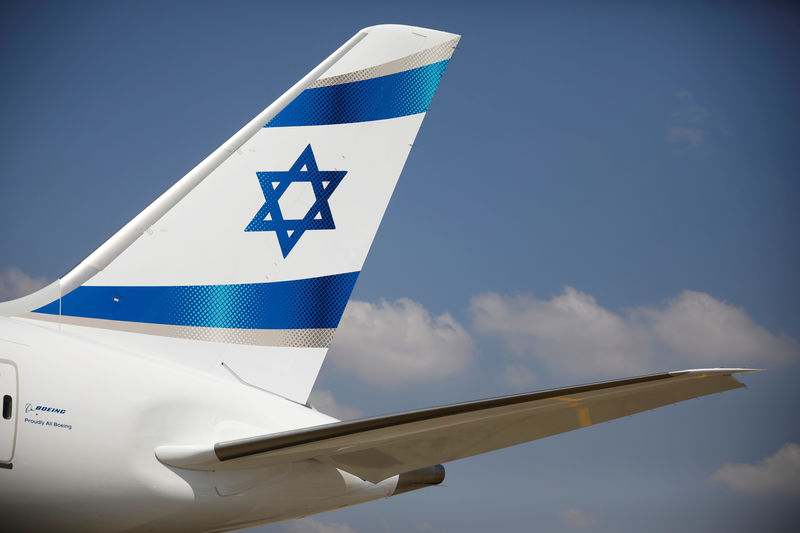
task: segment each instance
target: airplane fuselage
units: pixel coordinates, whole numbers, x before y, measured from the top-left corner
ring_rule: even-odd
[[[169,467],[159,462],[154,453],[157,445],[220,441],[330,423],[336,420],[314,410],[221,375],[211,375],[180,365],[88,341],[75,334],[59,332],[57,325],[39,325],[27,320],[0,318],[0,360],[15,365],[19,387],[14,400],[16,431],[11,468],[0,468],[0,507],[4,508],[3,529],[16,530],[149,531],[203,531],[284,520],[392,495],[398,476],[373,485],[338,469],[313,460],[272,467],[234,471],[194,471]]]

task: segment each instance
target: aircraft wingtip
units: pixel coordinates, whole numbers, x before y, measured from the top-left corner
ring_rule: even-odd
[[[763,372],[765,369],[747,368],[731,368],[720,367],[716,368],[710,368],[690,369],[672,372],[669,373],[672,375],[699,374],[718,375],[722,374],[726,375]]]

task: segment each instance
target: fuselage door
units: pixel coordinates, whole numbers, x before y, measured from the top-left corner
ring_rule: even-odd
[[[17,373],[16,366],[6,361],[0,361],[0,453],[0,464],[9,464],[13,458],[16,432],[18,407],[17,402]]]

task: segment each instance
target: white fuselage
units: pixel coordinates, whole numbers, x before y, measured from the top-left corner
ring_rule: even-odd
[[[315,460],[257,469],[225,471],[192,471],[169,467],[159,462],[154,453],[157,445],[211,443],[335,422],[334,418],[220,374],[215,375],[148,355],[87,341],[75,332],[60,332],[57,326],[20,319],[0,318],[0,361],[16,366],[18,386],[14,407],[16,427],[11,468],[0,468],[0,508],[3,518],[3,530],[158,531],[214,531],[283,520],[389,496],[395,490],[397,476],[374,485]]]

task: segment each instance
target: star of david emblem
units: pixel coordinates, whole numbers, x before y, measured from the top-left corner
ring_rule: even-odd
[[[288,255],[304,233],[310,230],[333,230],[335,226],[328,200],[348,171],[320,171],[318,168],[310,143],[288,171],[262,171],[256,173],[266,201],[245,229],[246,232],[255,231],[275,231],[284,259]],[[314,203],[302,219],[290,220],[284,219],[279,201],[291,184],[306,182],[311,184],[315,198]]]

